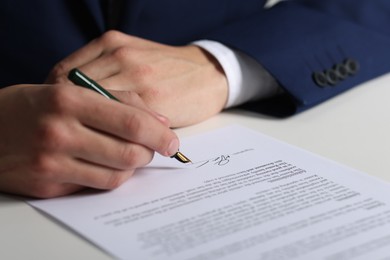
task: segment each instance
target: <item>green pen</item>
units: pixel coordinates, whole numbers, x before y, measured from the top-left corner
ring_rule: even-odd
[[[107,98],[110,99],[120,102],[120,100],[118,99],[109,92],[102,87],[98,83],[91,79],[79,70],[75,68],[70,71],[67,78],[75,84],[95,91]]]
[[[90,89],[100,94],[109,99],[114,100],[120,102],[120,100],[118,99],[92,79],[91,79],[79,70],[75,68],[70,71],[68,75],[68,79],[74,83],[76,85]],[[189,163],[192,161],[189,159],[180,152],[179,151],[174,154],[171,158],[174,158],[183,163]]]

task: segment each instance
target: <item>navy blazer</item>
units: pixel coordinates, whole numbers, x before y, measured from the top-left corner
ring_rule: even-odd
[[[106,8],[109,0],[1,0],[0,5],[0,87],[21,83],[42,83],[53,65],[71,53],[108,30],[113,28],[132,35],[171,45],[183,45],[199,39],[212,39],[248,54],[260,63],[274,76],[285,91],[283,95],[270,99],[247,104],[247,107],[258,111],[282,116],[292,114],[313,106],[367,80],[390,71],[390,0],[296,0],[284,1],[270,9],[264,9],[265,0],[133,0],[123,1],[115,25],[108,22]]]

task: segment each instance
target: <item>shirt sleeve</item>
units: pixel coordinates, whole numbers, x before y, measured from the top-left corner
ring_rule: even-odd
[[[209,40],[200,40],[192,43],[204,49],[216,58],[222,67],[227,77],[229,91],[228,98],[225,108],[228,108],[240,105],[250,101],[256,100],[273,96],[282,91],[277,82],[263,66],[249,56],[237,50],[234,50],[218,42]]]

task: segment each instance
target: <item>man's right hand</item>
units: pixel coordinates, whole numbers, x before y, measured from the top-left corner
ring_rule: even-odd
[[[110,100],[90,90],[71,85],[18,85],[5,88],[0,91],[0,191],[42,198],[47,198],[65,195],[79,190],[85,187],[90,187],[100,189],[112,189],[117,187],[130,177],[136,168],[143,166],[150,162],[155,151],[165,156],[171,156],[178,150],[179,144],[178,138],[173,131],[169,129],[169,123],[167,119],[149,110],[137,94],[129,92],[119,97],[123,103]]]

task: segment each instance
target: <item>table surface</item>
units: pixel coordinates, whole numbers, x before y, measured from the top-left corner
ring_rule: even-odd
[[[233,124],[243,125],[268,135],[305,149],[390,182],[390,139],[388,135],[390,131],[390,117],[388,111],[390,111],[390,73],[353,89],[301,114],[285,119],[276,119],[249,112],[236,109],[224,112],[202,123],[189,127],[175,130],[180,137],[188,136]],[[61,224],[32,208],[21,199],[0,194],[0,259],[111,259],[108,255]]]

